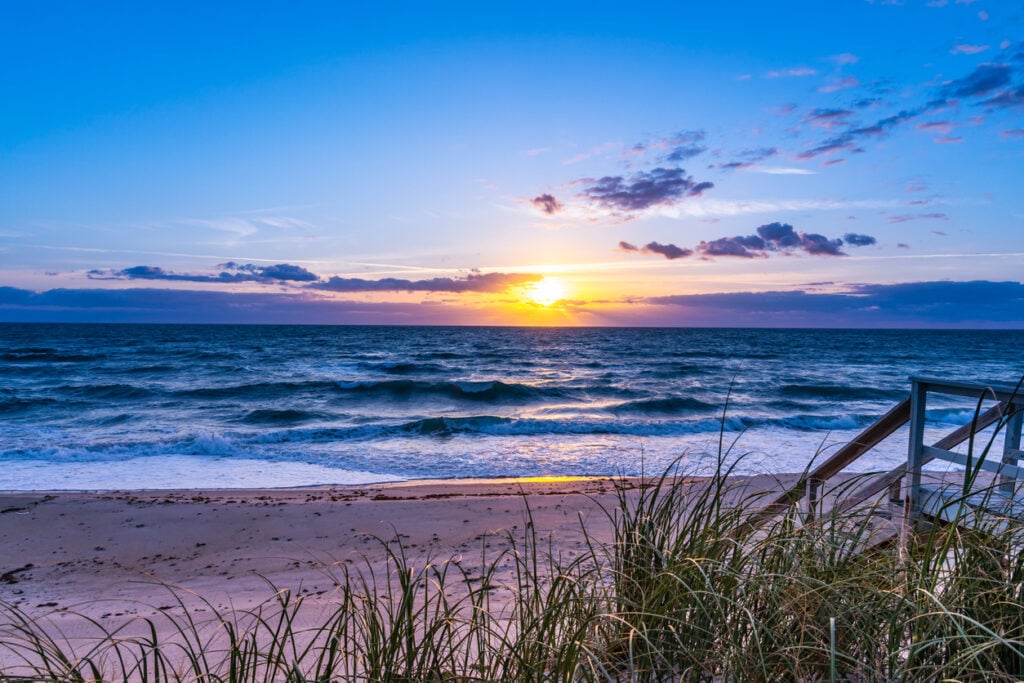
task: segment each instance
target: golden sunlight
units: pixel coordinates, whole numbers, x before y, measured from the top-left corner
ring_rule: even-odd
[[[545,277],[529,286],[525,290],[525,296],[528,301],[534,304],[546,307],[550,306],[565,298],[567,291],[564,281],[558,278],[550,277]]]

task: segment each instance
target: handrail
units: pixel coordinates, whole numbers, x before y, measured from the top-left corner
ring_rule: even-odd
[[[849,510],[865,502],[904,477],[907,472],[907,464],[902,464],[879,476],[844,498],[833,510],[838,514]],[[985,428],[1000,420],[1008,409],[1007,404],[1001,403],[991,407],[972,421],[958,428],[935,443],[935,447],[946,449],[954,448],[968,439],[972,434]],[[925,465],[930,460],[924,460]]]
[[[824,462],[799,477],[797,481],[743,522],[734,532],[734,537],[743,538],[763,523],[787,510],[790,506],[811,495],[816,496],[820,483],[835,475],[912,420],[914,398],[913,394],[895,406]],[[985,397],[999,399],[999,403],[976,416],[971,422],[961,426],[935,443],[933,448],[947,451],[969,439],[972,435],[1009,415],[1020,412],[1020,386],[976,384],[915,376],[911,378],[915,390],[976,398]],[[838,503],[834,511],[843,512],[863,503],[894,484],[908,474],[909,464],[901,465],[876,477]],[[917,462],[918,467],[932,460],[934,451],[922,451]],[[1016,453],[1020,452],[1019,438],[1013,445]]]
[[[824,462],[799,478],[796,483],[750,517],[736,530],[736,537],[742,537],[767,520],[780,514],[804,497],[808,481],[815,481],[827,479],[836,474],[908,422],[910,418],[910,398],[908,397],[895,406]]]
[[[910,432],[907,465],[909,504],[909,515],[916,520],[922,513],[922,503],[925,494],[922,484],[923,465],[932,459],[939,458],[979,470],[983,469],[999,473],[1000,487],[1005,493],[1012,493],[1016,487],[1020,452],[1023,401],[1021,391],[1024,378],[1016,386],[970,383],[912,376]],[[979,408],[983,399],[995,399],[1000,402],[992,408],[997,409],[999,421],[1005,419],[1006,434],[1004,440],[1001,464],[997,466],[984,460],[988,449],[982,451],[980,459],[972,453],[969,457],[951,452],[952,446],[936,443],[930,446],[924,443],[924,439],[927,399],[929,393],[935,393],[968,397],[978,400]],[[975,432],[981,428],[975,419],[971,426]]]

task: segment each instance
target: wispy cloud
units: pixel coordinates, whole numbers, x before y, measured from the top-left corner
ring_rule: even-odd
[[[772,175],[813,175],[817,173],[810,169],[794,167],[755,166],[747,170],[754,172]]]
[[[956,44],[950,51],[950,54],[958,55],[956,54],[973,55],[983,52],[989,49],[989,45]]]
[[[474,273],[458,278],[434,278],[422,280],[412,280],[393,278],[385,278],[376,280],[336,277],[309,286],[313,289],[336,292],[399,292],[496,293],[541,280],[544,276],[540,274],[491,272],[493,273]]]
[[[89,279],[100,280],[158,280],[188,282],[228,284],[246,282],[258,282],[265,283],[274,281],[311,282],[318,280],[318,276],[301,266],[284,263],[266,266],[228,262],[218,266],[222,271],[215,274],[178,273],[155,266],[142,265],[118,270],[110,269],[92,269],[85,274]]]
[[[812,68],[804,66],[798,66],[785,69],[777,70],[773,70],[766,73],[765,77],[769,79],[774,79],[788,77],[805,77],[817,75],[818,71]]]
[[[822,93],[831,93],[860,86],[861,82],[856,78],[852,76],[849,76],[831,80],[817,90]]]
[[[918,220],[937,220],[944,221],[948,220],[948,215],[944,213],[935,213],[911,214],[890,215],[887,219],[889,223],[900,223]]]

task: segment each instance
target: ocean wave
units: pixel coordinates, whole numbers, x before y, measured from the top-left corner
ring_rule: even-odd
[[[310,380],[308,381],[258,382],[245,384],[202,387],[176,391],[175,395],[182,397],[240,399],[267,399],[276,398],[302,392],[333,391],[338,386],[334,382],[323,380]]]
[[[154,392],[146,388],[127,384],[105,384],[103,385],[66,385],[56,388],[59,393],[76,397],[105,400],[137,399],[151,396]]]
[[[57,403],[55,399],[44,397],[30,399],[14,396],[8,398],[0,399],[0,414],[5,415],[10,415],[18,413],[25,412],[38,408],[44,408]]]
[[[720,407],[689,397],[668,397],[664,398],[632,401],[613,406],[608,409],[611,413],[638,413],[652,415],[674,415],[698,412],[706,412],[718,409]]]
[[[103,359],[105,355],[97,354],[67,353],[51,348],[29,347],[9,349],[0,354],[0,361],[12,363],[67,363],[86,362]]]
[[[778,428],[802,431],[839,431],[859,429],[871,423],[878,416],[868,415],[834,416],[798,415],[780,418],[770,418],[734,415],[724,417],[710,417],[685,420],[572,418],[561,419],[513,418],[488,415],[458,417],[429,417],[402,423],[286,430],[261,434],[253,437],[253,442],[259,443],[369,441],[392,438],[447,437],[458,435],[489,437],[582,435],[615,435],[641,437],[666,437],[719,432],[723,428],[730,433],[757,428]]]
[[[363,363],[361,368],[371,371],[381,372],[392,375],[429,374],[434,374],[446,371],[446,367],[433,363],[395,362],[379,362],[377,363]]]
[[[791,397],[821,400],[829,399],[850,400],[869,400],[898,401],[906,396],[906,391],[899,389],[884,389],[841,385],[821,384],[787,384],[782,386],[778,390],[781,395]]]
[[[322,413],[293,409],[257,409],[249,411],[246,415],[239,419],[241,423],[258,425],[295,424],[325,419],[326,415]]]
[[[489,402],[524,402],[548,399],[565,399],[570,397],[565,390],[554,387],[544,387],[513,383],[507,383],[497,380],[469,381],[431,382],[411,380],[390,380],[380,381],[364,380],[358,381],[337,382],[337,387],[342,391],[360,395],[375,394],[398,398],[405,398],[416,395],[432,395],[468,401]]]

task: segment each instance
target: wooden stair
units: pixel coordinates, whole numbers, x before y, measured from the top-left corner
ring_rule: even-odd
[[[879,495],[888,490],[888,506],[874,505],[873,513],[886,508],[891,519],[904,518],[912,524],[931,521],[977,527],[983,520],[995,516],[1007,523],[1024,521],[1024,495],[1017,493],[1017,481],[1024,482],[1024,466],[1018,465],[1024,454],[1021,450],[1021,436],[1024,401],[1020,383],[1016,386],[958,382],[924,377],[911,377],[911,392],[909,397],[895,406],[828,459],[806,472],[795,484],[781,492],[746,520],[734,533],[741,540],[770,520],[799,504],[804,505],[806,522],[812,524],[827,482],[909,422],[908,462],[889,471],[870,476],[857,489],[841,496],[831,509],[831,515],[845,513],[878,500]],[[975,399],[975,418],[929,446],[924,443],[924,433],[928,394],[943,394]],[[922,467],[935,459],[957,463],[965,468],[965,485],[923,483]],[[989,459],[988,448],[974,443],[976,434],[993,425],[1005,434],[1002,456],[997,463]],[[974,491],[973,485],[982,470],[998,477],[998,486]],[[967,454],[957,453],[952,450],[965,442],[970,442]],[[996,402],[986,409],[982,403],[987,400]]]

